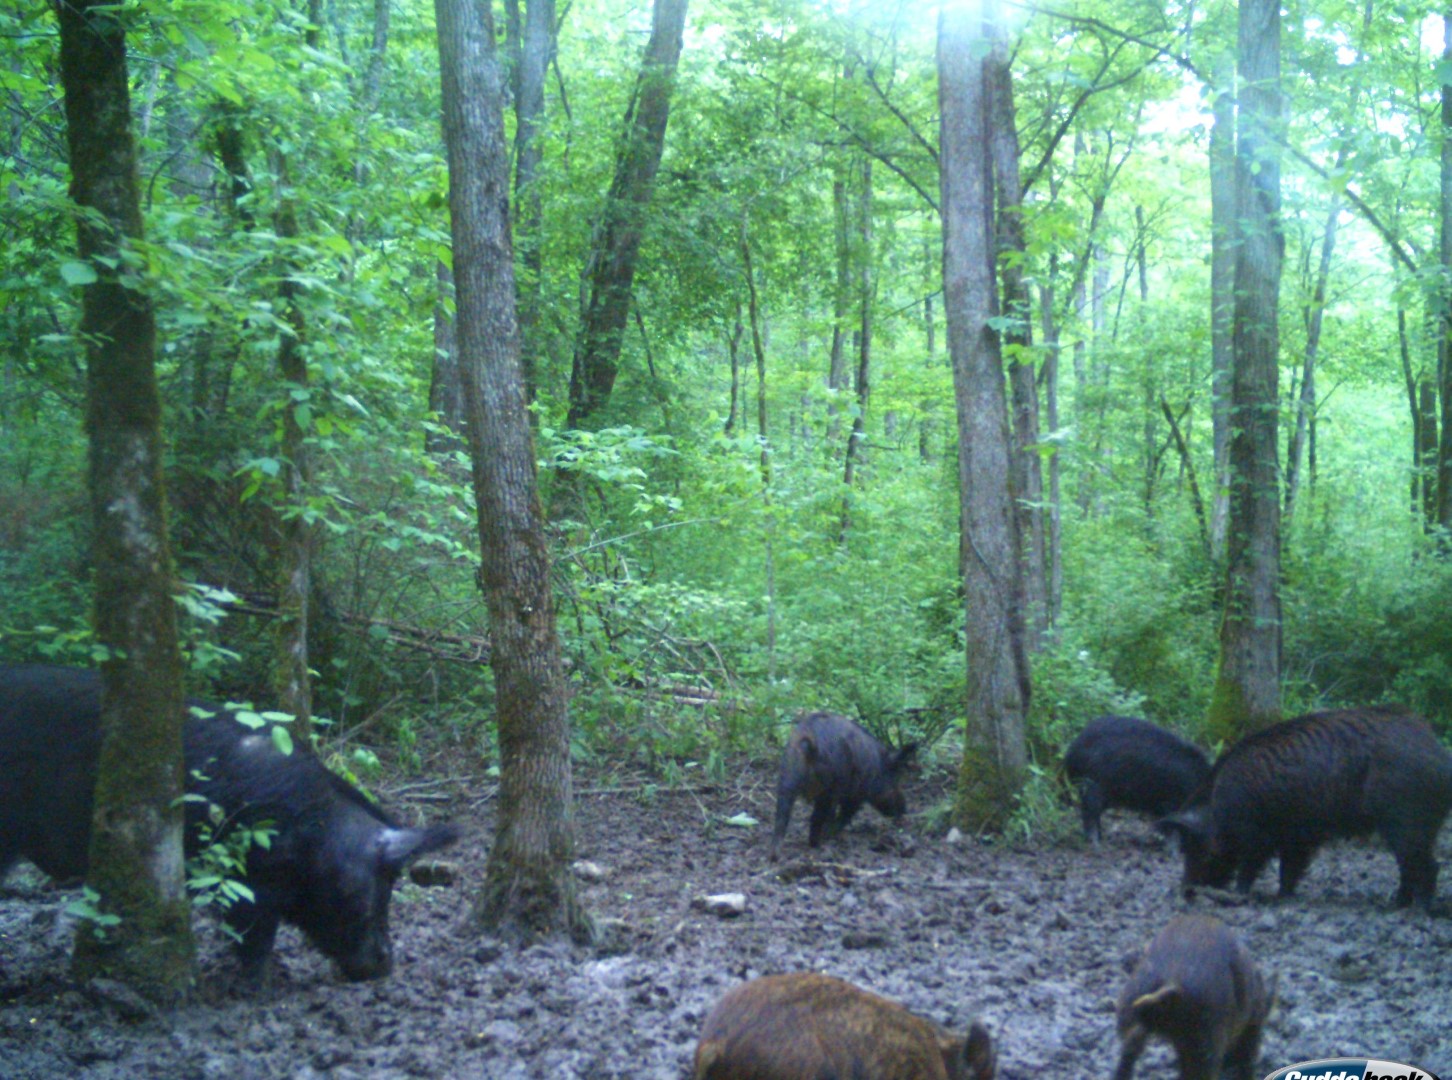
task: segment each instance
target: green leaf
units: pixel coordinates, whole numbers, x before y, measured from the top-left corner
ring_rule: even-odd
[[[757,826],[760,822],[747,812],[743,812],[724,819],[724,823],[731,826],[749,828]]]
[[[67,284],[74,286],[82,286],[94,283],[99,280],[96,270],[89,263],[75,260],[68,260],[60,263],[60,272],[63,279]]]
[[[246,708],[237,708],[233,713],[234,719],[240,724],[257,731],[267,725],[267,721],[258,713]]]
[[[292,755],[294,744],[290,731],[283,725],[273,725],[271,729],[271,736],[274,746],[285,755]]]

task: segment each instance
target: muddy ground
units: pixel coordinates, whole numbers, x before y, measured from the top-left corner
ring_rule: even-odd
[[[804,805],[799,807],[778,868],[765,861],[774,781],[769,768],[751,768],[729,786],[680,792],[580,778],[578,856],[602,872],[581,891],[614,943],[599,950],[558,943],[517,950],[456,933],[483,872],[494,804],[463,780],[394,792],[396,808],[463,822],[467,839],[453,854],[461,880],[446,889],[402,885],[392,907],[396,971],[387,981],[358,985],[345,982],[290,928],[279,939],[279,970],[266,997],[248,999],[231,991],[225,943],[212,925],[201,925],[204,959],[198,1001],[175,1014],[135,1018],[125,1002],[66,982],[70,925],[58,915],[66,897],[24,870],[0,888],[0,1078],[396,1078],[679,1078],[686,1075],[699,1027],[712,1002],[743,977],[812,968],[854,980],[952,1028],[982,1016],[999,1043],[1002,1078],[1107,1077],[1118,1053],[1112,1007],[1130,957],[1179,909],[1213,911],[1243,934],[1265,971],[1278,973],[1281,1001],[1264,1039],[1262,1072],[1314,1057],[1382,1057],[1452,1076],[1452,872],[1446,873],[1434,917],[1391,909],[1395,863],[1379,845],[1336,844],[1322,852],[1292,902],[1273,901],[1274,873],[1267,872],[1248,903],[1223,894],[1178,895],[1179,858],[1141,820],[1110,814],[1103,849],[1090,851],[1075,837],[1025,846],[946,841],[911,815],[900,833],[868,810],[839,841],[808,859]],[[693,908],[697,896],[732,891],[746,894],[745,914],[725,920]],[[1136,1074],[1149,1080],[1175,1076],[1168,1048],[1153,1048]],[[909,803],[919,809],[943,792],[942,778],[917,778]],[[764,824],[751,828],[726,823],[744,811]],[[1441,859],[1452,857],[1451,828],[1443,833]]]

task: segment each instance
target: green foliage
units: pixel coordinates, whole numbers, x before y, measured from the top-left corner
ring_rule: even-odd
[[[1062,637],[1033,656],[1033,695],[1028,724],[1030,755],[1037,773],[1056,769],[1067,746],[1091,718],[1108,713],[1141,716],[1145,713],[1143,695],[1120,686],[1107,670],[1097,664],[1089,649],[1076,641],[1072,628],[1065,628]]]
[[[121,917],[101,910],[101,895],[90,887],[84,886],[80,897],[67,904],[64,909],[67,914],[88,924],[95,939],[101,942],[106,941],[111,930],[121,924]]]
[[[933,18],[919,5],[716,2],[694,14],[654,204],[641,221],[642,257],[616,385],[600,431],[563,431],[583,269],[608,189],[649,10],[611,1],[566,13],[543,129],[536,422],[577,756],[645,761],[671,784],[718,773],[735,754],[771,755],[797,711],[826,707],[854,717],[891,742],[936,742],[962,722],[964,610],[958,586],[956,421],[941,306]],[[372,5],[338,1],[310,28],[295,5],[208,0],[180,7],[148,1],[132,8],[133,95],[146,199],[145,285],[156,304],[184,648],[198,688],[258,699],[268,685],[279,522],[300,516],[314,532],[311,650],[319,711],[421,764],[436,739],[497,765],[473,496],[463,453],[426,453],[436,312],[448,312],[436,271],[451,262],[431,4],[397,2],[374,98],[368,96]],[[1208,12],[1189,43],[1170,36],[1157,12],[1090,1],[1075,24],[1039,11],[1012,27],[1030,279],[1055,291],[1060,429],[1041,432],[1039,455],[1061,471],[1064,603],[1054,636],[1033,659],[1032,776],[1014,828],[1052,830],[1056,757],[1085,720],[1107,710],[1141,714],[1197,736],[1210,706],[1222,570],[1209,564],[1190,506],[1188,468],[1211,500],[1206,113],[1213,93],[1145,42],[1180,51],[1206,77],[1235,34],[1228,10]],[[1452,732],[1452,639],[1444,625],[1452,578],[1407,513],[1407,426],[1395,307],[1407,307],[1412,373],[1436,364],[1420,313],[1437,268],[1387,270],[1390,241],[1359,214],[1343,218],[1320,353],[1317,471],[1285,532],[1286,710],[1401,698]],[[76,263],[49,13],[39,7],[0,12],[0,73],[9,121],[0,161],[0,567],[0,656],[91,664],[84,396],[75,321],[87,270]],[[1290,402],[1330,194],[1354,190],[1407,251],[1436,251],[1435,81],[1416,14],[1362,22],[1359,10],[1322,4],[1288,25],[1288,140],[1327,170],[1345,145],[1339,172],[1287,166],[1282,385]],[[851,386],[825,387],[833,331],[861,332],[859,270],[872,260],[870,397],[864,415]],[[872,239],[848,229],[846,290],[837,281],[833,184],[858,208],[872,161]],[[309,383],[287,384],[277,374],[278,348],[294,330],[278,297],[284,278],[296,288]],[[315,478],[299,503],[284,498],[283,418],[302,427]],[[746,301],[742,243],[749,243],[760,306],[765,382],[759,389],[749,327],[735,337]],[[859,414],[866,426],[853,487],[842,482],[847,429]],[[239,192],[218,165],[227,133],[238,135],[246,176]],[[1190,457],[1180,461],[1157,406],[1162,396],[1180,418]],[[299,236],[276,227],[282,201],[295,207]],[[334,762],[356,779],[373,766],[350,755]],[[282,747],[289,729],[250,709]],[[1045,396],[1047,349],[1031,351]]]
[[[221,808],[198,795],[186,795],[183,800],[205,805],[206,817],[198,826],[198,847],[196,853],[186,860],[187,887],[194,908],[212,907],[223,913],[238,902],[253,902],[255,893],[244,881],[248,854],[254,846],[268,850],[277,831],[270,822],[262,822],[244,828],[228,820]],[[224,929],[235,938],[239,935],[224,923]]]

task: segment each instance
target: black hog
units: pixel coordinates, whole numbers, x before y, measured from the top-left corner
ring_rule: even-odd
[[[1266,985],[1242,941],[1217,918],[1201,915],[1182,915],[1173,919],[1150,943],[1118,999],[1118,1028],[1123,1047],[1114,1080],[1129,1080],[1139,1057],[1151,1036],[1165,1037],[1176,1050],[1181,1080],[1216,1080],[1223,1075],[1233,1080],[1255,1080],[1263,1027],[1274,1000],[1273,986]]]
[[[1106,714],[1091,720],[1071,743],[1065,755],[1066,775],[1078,788],[1083,831],[1087,839],[1096,846],[1101,840],[1100,818],[1105,809],[1123,809],[1160,818],[1179,809],[1210,773],[1210,764],[1202,750],[1177,735],[1142,719]]]
[[[1247,893],[1272,855],[1280,857],[1280,896],[1291,896],[1319,846],[1330,838],[1379,833],[1395,855],[1401,876],[1395,904],[1431,906],[1439,867],[1433,853],[1437,834],[1452,805],[1452,755],[1441,746],[1424,719],[1387,707],[1314,713],[1278,724],[1242,739],[1217,761],[1209,777],[1184,808],[1161,823],[1181,838],[1185,885],[1225,886],[1233,875],[1240,891]]]
[[[836,978],[813,972],[762,977],[735,987],[722,998],[708,1016],[695,1057],[693,1080],[802,1080],[826,1077],[851,1077],[860,1080],[991,1080],[995,1072],[995,1049],[984,1025],[975,1021],[966,1036],[955,1036],[905,1010],[901,1005]]]
[[[809,825],[809,844],[813,849],[842,830],[866,801],[888,818],[901,818],[907,806],[897,781],[916,750],[913,744],[896,751],[885,746],[862,727],[842,716],[821,711],[803,715],[796,725],[784,751],[778,783],[775,823],[769,859],[775,861],[797,797],[812,800],[813,808]]]
[[[247,975],[260,977],[281,921],[294,924],[352,980],[385,977],[392,967],[388,915],[393,884],[409,861],[454,842],[459,834],[453,825],[406,828],[309,753],[281,754],[268,736],[241,725],[226,711],[193,703],[183,734],[188,793],[202,798],[187,800],[187,854],[195,854],[212,803],[224,814],[224,825],[214,831],[219,840],[229,828],[269,825],[276,831],[269,846],[252,845],[247,856],[245,881],[254,899],[236,901],[224,918],[238,937],[237,952]],[[48,666],[0,667],[0,875],[22,856],[57,880],[81,878],[86,871],[99,742],[101,679],[95,672]]]

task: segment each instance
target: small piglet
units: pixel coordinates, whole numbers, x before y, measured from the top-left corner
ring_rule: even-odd
[[[893,751],[860,726],[842,715],[814,711],[801,717],[790,736],[783,757],[778,785],[775,824],[770,852],[770,861],[775,861],[797,797],[812,800],[813,807],[809,825],[809,846],[815,848],[844,829],[865,801],[889,818],[900,819],[907,807],[898,783],[902,772],[915,753],[915,743]]]

